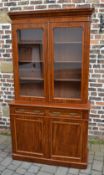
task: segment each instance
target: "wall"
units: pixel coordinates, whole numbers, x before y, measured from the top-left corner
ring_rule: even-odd
[[[12,38],[11,33],[11,27],[10,20],[7,15],[8,10],[9,11],[34,10],[42,9],[63,8],[70,8],[74,7],[74,8],[78,7],[93,6],[95,7],[95,12],[92,17],[91,32],[91,37],[90,58],[90,65],[89,86],[89,99],[92,105],[90,113],[89,128],[89,135],[103,137],[104,133],[104,57],[103,59],[104,53],[104,37],[103,32],[99,34],[99,25],[100,21],[99,18],[100,14],[104,14],[104,0],[48,0],[50,1],[44,0],[2,0],[0,3],[0,127],[3,128],[9,127],[9,117],[8,102],[10,102],[14,97],[14,91],[12,63],[12,49],[11,42]]]

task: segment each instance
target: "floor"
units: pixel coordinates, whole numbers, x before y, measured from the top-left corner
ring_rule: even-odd
[[[104,175],[104,144],[89,144],[89,159],[88,168],[85,170],[81,170],[68,167],[54,166],[45,165],[34,163],[20,161],[12,160],[11,155],[11,137],[9,136],[0,135],[0,175]]]

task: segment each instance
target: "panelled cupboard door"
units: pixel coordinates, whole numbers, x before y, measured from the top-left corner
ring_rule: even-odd
[[[41,117],[37,117],[30,115],[26,116],[28,115],[21,114],[23,115],[11,115],[12,126],[13,143],[14,143],[13,146],[14,154],[20,154],[26,156],[43,157],[47,154],[46,151],[47,147],[46,149],[45,143],[47,146],[46,131],[46,122],[44,120],[43,116]]]
[[[31,100],[35,97],[35,99],[40,100],[46,101],[46,99],[48,95],[48,88],[46,83],[48,82],[47,75],[47,65],[46,63],[48,62],[47,57],[47,25],[45,24],[21,24],[19,25],[14,25],[13,28],[13,53],[14,67],[15,91],[15,95],[17,100],[22,100],[26,99]]]
[[[86,26],[84,23],[78,22],[64,22],[60,23],[51,23],[49,33],[50,31],[50,46],[51,66],[51,70],[52,76],[50,76],[50,82],[52,89],[50,96],[53,101],[62,102],[82,102],[85,97],[83,94],[83,90],[87,92],[87,84],[85,88],[84,87],[84,82],[87,77],[88,79],[86,72],[85,74],[86,69],[84,69],[84,63],[88,64],[87,63],[85,57],[85,36],[89,33],[85,32],[86,30]]]
[[[87,125],[88,125],[87,121],[77,120],[66,118],[62,117],[64,118],[51,118],[50,121],[50,150],[51,158],[58,161],[58,160],[63,161],[74,161],[72,162],[76,161],[81,162],[82,160],[85,161],[87,149],[87,139],[86,139],[84,134],[87,133]],[[84,158],[83,156],[84,154]]]

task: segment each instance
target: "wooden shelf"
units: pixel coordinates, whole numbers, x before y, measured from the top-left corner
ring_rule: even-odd
[[[31,42],[33,41],[30,42],[22,41],[17,43],[20,45],[38,45],[36,44],[41,45],[42,45],[42,42],[41,41],[37,41]]]
[[[53,63],[77,63],[81,64],[83,62],[79,61],[56,61]]]
[[[73,63],[71,64],[76,63],[82,64],[81,63],[83,62],[79,61],[56,61],[53,63],[57,63],[55,64],[60,63]],[[44,61],[34,61],[24,60],[20,60],[19,63],[44,63]]]
[[[80,41],[78,42],[56,42],[53,44],[82,44],[82,42]]]
[[[18,62],[21,63],[45,63],[42,61],[32,61],[26,60],[22,60]]]
[[[44,81],[44,79],[40,78],[28,77],[21,77],[20,80],[24,80],[29,81],[27,80],[32,81]]]
[[[39,80],[37,81],[41,81],[45,80],[41,78],[27,77],[21,77],[20,80],[27,80],[31,81],[31,80],[36,81]],[[79,82],[82,80],[80,79],[55,79],[55,81],[67,81],[65,82],[70,81],[74,81],[77,82],[75,81]]]
[[[80,79],[71,78],[69,79],[55,79],[55,81],[65,81],[63,82],[67,81],[65,82],[70,81],[74,81],[72,82],[76,81],[74,82],[80,82],[82,80]]]

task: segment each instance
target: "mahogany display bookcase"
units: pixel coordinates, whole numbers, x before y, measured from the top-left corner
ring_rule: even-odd
[[[61,165],[82,168],[86,168],[87,164],[88,144],[88,125],[90,105],[88,101],[88,85],[89,63],[90,32],[91,15],[94,9],[92,8],[77,8],[75,9],[45,10],[40,11],[10,12],[9,15],[12,20],[12,35],[14,78],[15,98],[10,105],[10,115],[12,139],[12,155],[14,159],[31,161],[36,162],[57,165]]]

